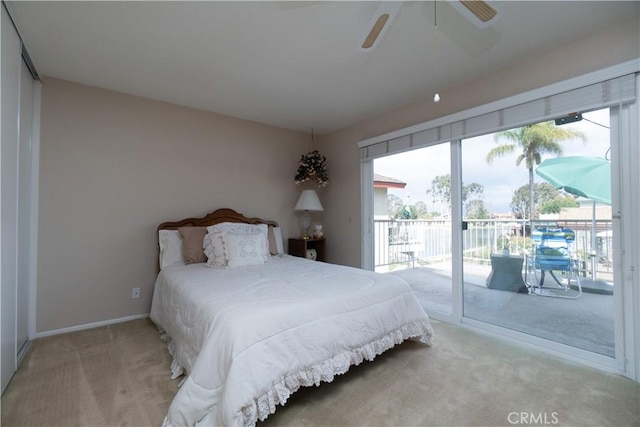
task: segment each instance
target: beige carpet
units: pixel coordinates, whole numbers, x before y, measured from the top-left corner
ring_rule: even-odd
[[[332,383],[301,390],[264,422],[262,426],[482,426],[535,425],[584,426],[640,426],[640,385],[628,379],[557,359],[444,323],[434,322],[436,337],[431,348],[411,341],[385,353],[374,362],[355,367]],[[125,323],[36,340],[2,398],[2,426],[159,426],[176,391],[177,380],[169,380],[170,357],[150,320],[137,320]]]
[[[31,348],[2,397],[2,426],[150,426],[160,426],[177,387],[177,380],[169,380],[169,367],[171,359],[152,322],[145,319],[35,340]]]

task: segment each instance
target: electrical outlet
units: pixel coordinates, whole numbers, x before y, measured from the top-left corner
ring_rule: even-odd
[[[132,288],[132,299],[135,299],[140,298],[140,288]]]

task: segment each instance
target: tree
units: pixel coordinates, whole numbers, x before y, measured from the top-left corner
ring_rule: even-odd
[[[474,182],[468,185],[463,184],[462,189],[462,197],[463,201],[468,200],[472,196],[477,196],[481,199],[484,191],[484,187],[479,184]]]
[[[387,195],[389,216],[394,219],[425,219],[431,216],[424,201],[418,201],[411,205],[405,204],[401,198],[392,194]]]
[[[570,195],[560,195],[555,198],[544,203],[541,209],[541,214],[556,214],[560,212],[563,207],[578,207],[579,205],[574,197]]]
[[[388,194],[387,198],[388,202],[388,206],[389,216],[395,219],[400,218],[404,207],[404,204],[401,198],[393,194]]]
[[[432,194],[434,203],[440,203],[441,209],[441,216],[448,216],[451,211],[451,178],[450,174],[436,176],[432,181],[431,188],[426,191],[427,194]],[[469,207],[466,201],[481,200],[483,196],[484,188],[482,185],[474,182],[468,185],[462,185],[462,202],[466,210],[469,211]],[[471,199],[474,195],[475,199]]]
[[[441,209],[441,216],[445,217],[449,215],[451,211],[451,195],[450,191],[451,187],[451,179],[450,174],[436,176],[432,181],[431,186],[432,187],[425,192],[432,194],[434,203],[440,203]]]
[[[423,201],[416,201],[418,202],[414,203],[413,207],[417,216],[417,218],[422,219],[430,218],[429,217],[428,209],[426,203]]]
[[[462,198],[464,207],[468,218],[479,219],[483,219],[477,215],[487,214],[486,218],[488,215],[482,199],[483,197],[484,187],[476,182],[466,185],[462,185]]]
[[[413,219],[417,219],[417,215],[413,206],[404,206],[399,217],[395,219],[406,219],[404,220]]]
[[[479,199],[475,199],[470,201],[466,203],[466,218],[471,219],[489,219],[489,211],[485,208],[483,200]]]
[[[565,128],[556,127],[553,121],[538,123],[495,133],[494,138],[496,142],[504,138],[507,142],[496,147],[489,151],[486,158],[487,162],[491,163],[498,157],[502,157],[519,152],[516,162],[518,166],[524,161],[525,166],[529,172],[529,200],[534,199],[534,164],[539,165],[543,154],[552,154],[558,156],[562,155],[562,147],[560,143],[565,140],[578,139],[585,141],[584,133]],[[535,219],[534,204],[529,204],[529,220]]]
[[[535,212],[541,212],[543,206],[547,203],[561,196],[561,193],[550,184],[546,182],[541,183],[536,183],[534,186],[534,201],[533,206],[529,203],[530,197],[529,186],[526,184],[517,189],[512,198],[510,206],[516,216],[527,219],[532,219],[529,216],[531,212],[534,212],[534,219],[535,217]]]

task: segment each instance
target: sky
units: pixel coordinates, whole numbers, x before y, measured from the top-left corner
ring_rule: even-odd
[[[486,162],[486,155],[492,148],[504,142],[495,142],[493,134],[462,140],[462,178],[464,185],[475,182],[484,186],[484,205],[491,213],[506,213],[511,211],[509,206],[513,194],[519,187],[528,183],[528,172],[524,164],[516,166],[516,159],[519,153],[496,159],[491,165]],[[450,144],[445,143],[432,147],[423,148],[374,160],[374,171],[379,174],[398,179],[407,183],[405,189],[389,189],[389,193],[404,199],[406,204],[413,204],[418,201],[425,201],[429,211],[439,211],[440,207],[425,191],[431,188],[431,182],[436,176],[450,173]],[[583,114],[583,120],[561,126],[583,132],[586,138],[585,144],[579,140],[573,140],[562,143],[563,156],[589,156],[610,158],[608,151],[610,145],[609,132],[609,108]],[[541,177],[534,175],[535,183],[545,182]],[[598,123],[607,127],[603,127],[591,122]],[[552,156],[543,156],[543,160]]]

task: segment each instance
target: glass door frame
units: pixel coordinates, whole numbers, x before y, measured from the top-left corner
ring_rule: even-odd
[[[462,139],[456,139],[442,144],[450,144],[451,172],[451,189],[452,299],[451,314],[427,310],[428,315],[433,319],[463,326],[510,338],[528,346],[603,370],[618,373],[625,371],[624,357],[625,351],[625,342],[633,342],[633,339],[625,339],[623,315],[625,311],[623,304],[623,290],[614,292],[615,304],[615,357],[613,358],[552,341],[464,316],[464,298],[463,279],[464,275],[463,250],[462,165]],[[363,209],[362,234],[362,267],[367,270],[374,270],[373,201],[373,180],[374,172],[373,161],[361,162],[361,180],[363,184],[361,192],[361,201]],[[611,122],[612,170],[620,171],[619,158],[619,138],[613,138],[620,133],[613,130],[617,123],[617,108],[611,108]],[[613,230],[617,253],[622,253],[622,245],[617,243],[620,239],[620,223],[619,218],[613,221]],[[614,173],[612,177],[612,190],[614,209],[618,206],[618,192],[616,185],[621,179]],[[614,268],[616,277],[622,277],[620,263],[616,261]],[[620,279],[621,284],[620,288],[625,287]]]
[[[479,330],[512,339],[530,347],[603,370],[627,376],[640,382],[640,342],[636,341],[640,333],[640,286],[637,272],[640,255],[640,224],[633,220],[640,215],[640,205],[637,194],[632,189],[640,185],[640,175],[636,167],[640,160],[640,126],[636,119],[640,111],[640,76],[637,64],[624,63],[616,66],[487,105],[453,115],[456,120],[464,119],[466,114],[476,114],[479,109],[489,112],[509,107],[516,98],[520,100],[553,93],[560,93],[569,88],[588,82],[604,81],[631,70],[635,75],[635,102],[610,107],[611,127],[612,166],[613,228],[616,256],[614,263],[615,274],[620,284],[614,293],[615,303],[615,357],[612,358],[464,317],[462,285],[463,272],[462,257],[461,139],[453,139],[449,142],[451,151],[452,253],[454,261],[452,267],[452,314],[428,313],[435,319]],[[362,267],[373,271],[373,160],[364,158],[361,162],[362,256]],[[361,142],[374,143],[382,139],[396,138],[415,132],[416,126]],[[445,117],[433,122],[442,123],[453,119]]]
[[[617,255],[614,259],[614,276],[618,285],[614,294],[614,309],[615,357],[610,357],[531,335],[464,316],[464,291],[463,287],[464,267],[463,257],[462,172],[462,139],[451,141],[452,199],[452,219],[453,259],[457,261],[453,263],[453,289],[455,294],[452,310],[452,322],[508,337],[530,346],[542,349],[553,354],[604,370],[617,373],[630,371],[625,365],[625,354],[635,353],[629,346],[635,341],[632,336],[625,336],[625,314],[630,311],[623,305],[623,296],[631,294],[630,284],[623,280],[623,256]],[[612,171],[612,208],[614,213],[612,220],[615,254],[625,254],[622,240],[621,225],[620,184],[622,175],[631,172],[621,165],[620,152],[632,149],[629,145],[630,135],[626,133],[625,138],[621,138],[620,107],[610,107],[610,136]],[[622,141],[626,142],[625,147],[621,147]]]
[[[421,147],[420,149],[448,144],[450,148],[451,168],[451,190],[452,258],[452,302],[451,313],[440,311],[427,311],[430,318],[450,323],[460,323],[462,316],[462,288],[455,286],[455,283],[462,283],[462,267],[458,260],[462,260],[462,234],[456,235],[454,224],[461,223],[463,211],[456,209],[461,199],[461,190],[457,190],[456,182],[461,178],[455,178],[462,173],[459,166],[454,172],[455,157],[459,148],[454,149],[454,144],[449,142],[440,142]],[[362,210],[361,233],[361,265],[364,270],[375,271],[375,257],[374,194],[374,161],[361,161],[361,202]]]

